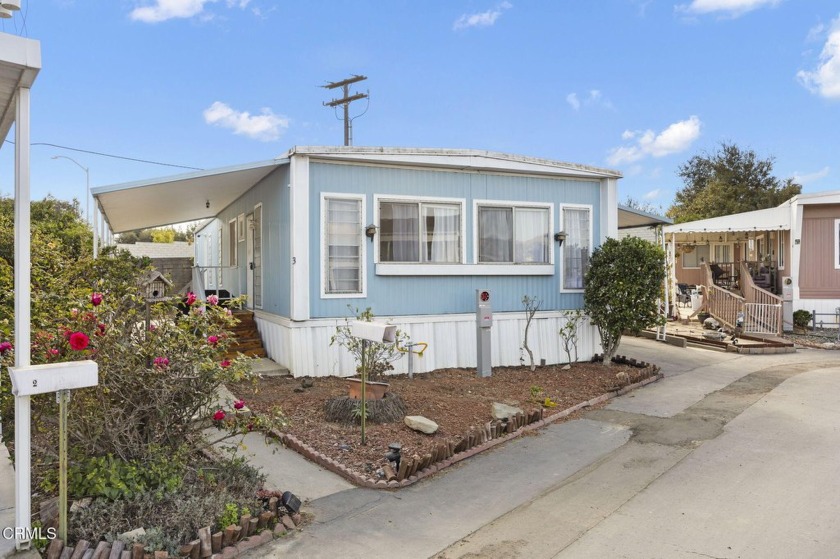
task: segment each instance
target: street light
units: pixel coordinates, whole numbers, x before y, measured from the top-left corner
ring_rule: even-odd
[[[86,176],[86,220],[90,224],[90,213],[89,209],[90,191],[89,168],[85,167],[78,162],[74,159],[70,157],[62,155],[52,156],[52,159],[66,159],[72,162],[79,167],[85,172]]]

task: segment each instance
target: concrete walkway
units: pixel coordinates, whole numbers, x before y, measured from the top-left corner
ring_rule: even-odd
[[[826,483],[831,497],[822,509],[803,516],[797,525],[814,525],[814,518],[836,519],[834,488],[840,491],[840,479],[829,480],[826,446],[796,444],[797,457],[786,455],[788,438],[812,442],[831,433],[812,432],[813,426],[801,420],[814,403],[826,414],[817,423],[830,426],[831,409],[840,409],[840,391],[830,391],[831,366],[840,367],[840,353],[809,350],[783,355],[745,355],[675,347],[630,337],[623,342],[621,353],[662,365],[666,379],[622,397],[579,420],[551,426],[534,437],[524,437],[477,456],[415,486],[395,492],[350,489],[313,500],[306,508],[315,518],[302,532],[254,551],[252,557],[469,558],[555,557],[566,548],[568,557],[682,557],[672,543],[680,540],[679,532],[669,529],[673,517],[690,513],[689,520],[678,522],[683,530],[696,523],[692,545],[683,556],[706,550],[700,543],[719,544],[715,531],[698,529],[707,524],[717,530],[728,521],[742,524],[750,518],[719,516],[725,508],[726,492],[738,487],[739,447],[748,439],[763,441],[750,445],[753,473],[769,474],[784,461],[799,461],[798,478],[757,478],[751,486],[745,486],[741,503],[748,502],[748,493],[772,485],[761,505],[765,506],[785,492],[797,492],[804,479],[802,468],[814,460],[821,465],[818,482],[795,500],[812,500]],[[804,385],[799,415],[783,411],[789,399],[780,385],[794,380]],[[834,556],[836,548],[826,530],[820,530],[820,540],[809,548],[812,556]],[[704,473],[713,465],[719,476],[731,469],[736,472],[725,490],[713,491],[717,478]],[[782,407],[772,423],[751,417],[770,402]],[[773,531],[783,519],[755,516],[750,528],[763,533],[765,523]],[[753,537],[768,542],[753,557],[773,557],[773,536]],[[730,424],[739,425],[749,426],[737,438],[726,438]],[[783,458],[776,464],[761,457],[758,446]],[[705,449],[718,439],[731,442],[707,455]],[[649,505],[629,506],[645,495],[655,495]],[[661,530],[671,538],[656,545]],[[702,487],[704,500],[695,499],[696,487]],[[631,520],[622,520],[626,510],[635,512]],[[629,537],[639,547],[623,547]],[[719,557],[737,557],[736,553],[708,555]],[[781,429],[788,432],[785,437],[774,438]],[[603,530],[603,538],[594,536],[596,529]],[[791,533],[779,532],[781,540]]]

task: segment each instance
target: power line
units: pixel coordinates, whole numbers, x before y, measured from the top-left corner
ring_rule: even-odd
[[[137,162],[149,164],[194,170],[205,170],[202,168],[194,167],[183,165],[160,162],[136,158],[105,153],[49,143],[41,142],[32,142],[30,146],[46,146],[100,156]],[[14,145],[15,142],[10,140],[3,140],[7,143]]]

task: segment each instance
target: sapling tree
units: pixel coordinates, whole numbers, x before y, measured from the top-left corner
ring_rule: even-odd
[[[583,311],[576,309],[564,313],[565,322],[558,332],[562,342],[564,350],[567,356],[567,363],[578,362],[578,330],[585,317]],[[572,360],[572,353],[574,353],[574,360]]]
[[[604,365],[609,365],[625,330],[635,332],[660,323],[665,319],[659,313],[658,299],[662,296],[665,255],[663,250],[649,242],[635,237],[626,237],[620,241],[610,238],[594,251],[585,277],[584,310],[598,329],[602,344]]]
[[[522,301],[525,310],[526,322],[524,332],[524,337],[522,349],[528,354],[530,361],[530,370],[534,371],[536,367],[534,359],[533,353],[528,344],[528,337],[529,329],[535,314],[539,308],[541,302],[538,298],[524,295]]]

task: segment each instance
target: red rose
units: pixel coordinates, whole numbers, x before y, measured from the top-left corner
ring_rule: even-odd
[[[216,421],[220,421],[224,419],[226,415],[224,411],[220,409],[214,413],[213,418]]]
[[[88,346],[90,341],[87,335],[81,332],[75,332],[70,335],[69,342],[70,346],[73,350],[80,351],[86,349]]]
[[[103,297],[101,293],[94,292],[91,296],[91,302],[93,306],[97,306],[101,304]]]
[[[210,345],[214,346],[218,344],[219,339],[217,336],[213,335],[209,336],[208,335],[207,341]]]
[[[245,403],[244,400],[238,400],[234,402],[234,407],[236,410],[240,410],[244,408],[245,407]]]
[[[228,368],[231,364],[231,362],[229,360],[225,359],[226,360],[221,361],[220,365],[222,369],[223,368]]]

